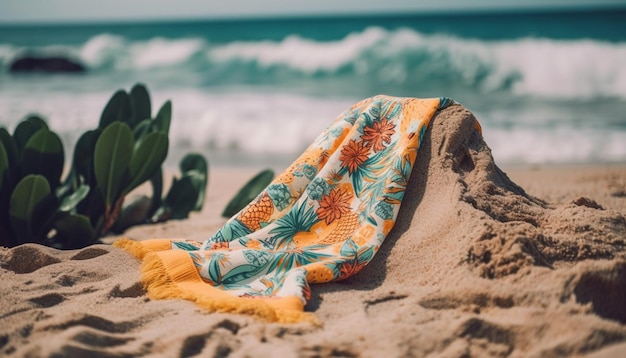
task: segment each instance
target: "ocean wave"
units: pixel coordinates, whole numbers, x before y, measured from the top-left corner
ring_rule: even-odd
[[[152,103],[157,104],[169,99],[174,103],[172,127],[170,131],[170,146],[169,163],[175,165],[185,152],[198,151],[217,159],[226,156],[226,165],[253,160],[252,165],[266,161],[286,165],[305,149],[330,122],[353,103],[354,99],[315,98],[291,94],[265,93],[223,93],[200,91],[193,89],[161,91],[154,94]],[[474,111],[483,128],[483,134],[499,164],[586,163],[624,162],[626,155],[626,130],[610,125],[605,117],[612,117],[613,110],[608,113],[589,114],[576,108],[538,108],[532,101],[519,108],[497,108],[486,111]],[[70,151],[81,133],[96,126],[103,105],[110,96],[109,92],[81,93],[46,90],[43,94],[35,93],[35,103],[31,91],[25,93],[11,92],[0,96],[0,118],[5,120],[2,124],[12,131],[25,114],[34,111],[48,118],[49,124],[61,137]]]
[[[571,41],[529,38],[506,41],[491,41],[471,40],[442,35],[424,35],[409,29],[390,31],[379,28],[369,28],[362,32],[349,35],[340,41],[323,43],[292,36],[280,42],[248,43],[232,43],[209,50],[209,60],[225,63],[234,63],[254,65],[261,71],[283,68],[304,75],[319,77],[341,75],[367,76],[378,82],[389,82],[403,84],[431,83],[441,85],[459,85],[487,92],[504,90],[519,95],[541,96],[562,98],[626,97],[626,43],[611,43],[588,40]]]
[[[80,57],[90,68],[112,68],[120,70],[146,70],[183,65],[195,56],[203,51],[207,46],[205,41],[199,38],[187,38],[174,40],[158,37],[145,41],[128,43],[123,37],[109,34],[102,34],[92,38],[80,48]]]
[[[613,43],[594,40],[561,40],[534,38],[499,41],[467,39],[446,35],[426,35],[411,29],[388,30],[376,27],[371,27],[359,32],[354,32],[337,41],[319,41],[294,35],[285,37],[282,41],[269,41],[214,43],[200,37],[169,39],[158,37],[142,41],[130,41],[118,35],[102,34],[93,37],[81,46],[59,46],[36,49],[40,52],[64,52],[79,59],[95,72],[119,71],[136,72],[146,77],[167,69],[171,75],[167,80],[174,80],[181,74],[196,74],[204,79],[205,83],[225,84],[234,83],[265,83],[276,86],[284,82],[336,79],[349,83],[365,84],[370,88],[397,86],[404,89],[423,88],[461,88],[479,93],[504,92],[519,96],[545,97],[555,99],[626,98],[626,42]],[[4,43],[0,45],[0,62],[5,67],[25,49]]]

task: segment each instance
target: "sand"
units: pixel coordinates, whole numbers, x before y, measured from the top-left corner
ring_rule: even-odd
[[[0,251],[1,283],[0,294],[0,356],[78,356],[101,357],[144,356],[314,357],[321,356],[364,357],[467,357],[626,356],[626,165],[596,166],[511,167],[501,170],[494,164],[490,150],[473,127],[471,114],[459,105],[443,110],[433,121],[423,143],[397,223],[372,263],[354,277],[341,282],[312,286],[313,296],[306,309],[317,314],[324,326],[267,324],[246,316],[209,313],[184,300],[148,300],[139,281],[139,263],[128,254],[105,244],[72,251],[61,251],[30,244]],[[125,235],[138,240],[157,237],[205,239],[225,221],[219,216],[227,201],[259,168],[211,170],[205,210],[186,220],[132,228]]]

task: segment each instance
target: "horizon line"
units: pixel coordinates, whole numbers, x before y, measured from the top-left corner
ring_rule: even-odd
[[[81,19],[72,19],[36,20],[31,19],[12,21],[5,21],[0,19],[0,27],[53,26],[82,26],[144,24],[161,23],[198,22],[265,21],[283,21],[308,19],[316,19],[386,17],[431,16],[450,16],[502,15],[519,14],[523,15],[561,13],[597,12],[616,11],[626,11],[626,2],[625,4],[581,5],[554,7],[556,6],[522,7],[477,8],[431,9],[420,11],[416,10],[406,11],[397,10],[386,12],[365,11],[361,12],[350,12],[344,11],[332,13],[320,12],[307,14],[293,13],[255,15],[249,14],[245,15],[228,15],[199,17],[193,16],[134,18]]]

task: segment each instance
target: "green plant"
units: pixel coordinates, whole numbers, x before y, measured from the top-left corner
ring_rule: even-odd
[[[189,154],[181,160],[180,167],[182,175],[180,179],[174,177],[169,192],[151,219],[152,222],[159,222],[171,219],[180,219],[187,218],[190,211],[200,211],[203,205],[208,178],[208,165],[204,157],[198,154]]]
[[[112,230],[118,221],[123,221],[123,206],[125,197],[143,183],[150,181],[153,194],[144,218],[131,224],[143,223],[165,204],[172,206],[170,197],[183,196],[195,204],[182,208],[174,205],[171,218],[183,218],[192,210],[201,210],[207,179],[208,165],[202,156],[195,154],[186,156],[181,163],[182,181],[191,183],[184,186],[173,185],[165,200],[161,200],[163,179],[161,166],[167,155],[169,142],[168,135],[171,119],[171,101],[164,102],[154,119],[151,114],[150,96],[144,85],[136,84],[129,93],[119,89],[103,109],[98,128],[85,132],[76,143],[70,170],[64,181],[60,181],[65,163],[63,147],[59,136],[49,129],[44,120],[32,115],[17,125],[12,137],[5,128],[0,128],[0,245],[13,246],[26,242],[36,242],[60,248],[75,248],[87,246]]]
[[[246,183],[231,200],[227,205],[222,213],[222,216],[227,218],[236,214],[261,193],[270,183],[274,177],[274,171],[267,169],[260,172]]]

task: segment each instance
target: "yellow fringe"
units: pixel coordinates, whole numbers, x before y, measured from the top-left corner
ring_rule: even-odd
[[[248,298],[233,296],[224,291],[215,288],[204,282],[198,274],[186,252],[176,250],[172,251],[154,252],[148,249],[141,243],[126,239],[121,239],[114,242],[113,246],[123,249],[141,260],[142,281],[150,299],[182,299],[191,301],[211,312],[233,313],[250,315],[268,322],[288,323],[307,322],[321,327],[320,322],[314,314],[303,311],[303,305],[297,297],[289,297],[277,299]],[[169,265],[165,265],[163,259],[166,259]]]
[[[122,249],[126,251],[134,256],[140,260],[142,260],[150,251],[144,247],[141,243],[126,238],[122,238],[113,242],[112,246]]]

